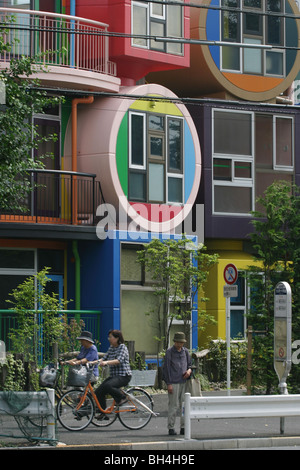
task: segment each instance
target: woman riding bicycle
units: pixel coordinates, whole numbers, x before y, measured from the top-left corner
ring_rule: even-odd
[[[80,336],[75,339],[80,340],[81,346],[80,351],[76,358],[66,361],[67,364],[73,365],[86,364],[91,361],[98,361],[98,352],[97,348],[94,343],[91,332],[87,331],[83,331]],[[94,383],[98,380],[99,376],[98,365],[93,365],[93,374],[91,378],[91,382]]]
[[[107,352],[99,362],[100,366],[109,366],[110,370],[110,376],[104,380],[95,392],[102,409],[106,409],[106,395],[111,395],[115,400],[118,407],[127,401],[120,388],[125,386],[130,382],[132,374],[129,363],[129,355],[128,350],[124,343],[124,339],[121,330],[110,330],[109,333],[108,338],[110,346]]]

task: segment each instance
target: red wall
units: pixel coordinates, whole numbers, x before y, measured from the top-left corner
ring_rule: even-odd
[[[184,56],[178,56],[144,49],[131,46],[131,37],[111,37],[109,43],[109,48],[110,60],[117,63],[117,73],[118,77],[130,80],[126,83],[123,79],[123,84],[133,82],[142,78],[152,71],[166,70],[185,67],[189,67],[189,46],[185,45],[185,52]],[[102,22],[109,25],[109,31],[112,32],[131,35],[131,0],[76,0],[76,16],[87,18]],[[189,37],[189,19],[186,17],[184,22],[186,31],[188,32],[185,36]],[[70,10],[70,0],[66,0],[67,9],[65,13],[69,14]]]

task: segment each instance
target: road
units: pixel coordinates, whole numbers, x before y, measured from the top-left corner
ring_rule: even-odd
[[[280,435],[280,418],[268,418],[226,419],[204,420],[200,422],[192,419],[192,441],[187,441],[179,434],[169,437],[167,427],[167,394],[153,395],[155,412],[159,413],[159,417],[153,417],[146,427],[137,431],[127,430],[117,419],[110,427],[99,429],[92,425],[81,432],[70,432],[58,425],[58,440],[67,447],[72,445],[91,446],[98,448],[132,448],[132,443],[136,444],[137,448],[162,450],[166,449],[209,448],[231,448],[241,446],[245,448],[250,447],[279,447],[291,444],[291,446],[300,445],[300,419],[295,417],[285,418],[284,425],[285,435]],[[179,432],[179,418],[178,416],[176,432]],[[245,391],[235,391],[234,394],[240,394]],[[224,395],[227,392],[219,392]]]
[[[71,450],[75,449],[88,450],[101,450],[106,452],[131,451],[141,450],[146,451],[161,451],[178,452],[186,455],[190,452],[194,453],[199,450],[209,450],[274,449],[289,448],[293,449],[300,448],[300,419],[295,417],[285,418],[285,435],[280,435],[280,418],[267,418],[219,419],[198,421],[192,419],[191,440],[186,440],[179,434],[175,436],[169,436],[167,428],[167,394],[154,394],[154,411],[159,413],[159,417],[153,417],[146,427],[137,431],[128,430],[117,419],[111,426],[104,428],[98,428],[90,424],[85,430],[78,432],[67,431],[57,422],[57,431],[58,445],[51,448],[57,450]],[[245,391],[237,391],[233,394],[241,394]],[[177,422],[177,432],[179,425],[179,416]],[[212,392],[203,392],[204,396]],[[227,392],[219,392],[220,395]]]

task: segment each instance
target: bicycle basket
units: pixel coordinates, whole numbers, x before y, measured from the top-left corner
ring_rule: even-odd
[[[81,365],[77,366],[72,366],[69,370],[68,376],[67,383],[68,386],[79,387],[83,387],[87,385],[89,381],[91,376],[91,372],[87,370],[88,369],[84,366]]]
[[[48,365],[44,367],[46,368],[41,369],[41,370],[39,374],[39,383],[41,387],[54,387],[55,385],[56,380],[57,376],[57,369],[54,368],[53,365]]]

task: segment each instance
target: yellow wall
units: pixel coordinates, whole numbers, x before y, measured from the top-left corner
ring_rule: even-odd
[[[206,347],[209,339],[226,339],[226,305],[225,298],[223,294],[223,288],[226,283],[223,276],[224,270],[227,264],[231,263],[235,265],[238,271],[246,270],[249,266],[256,264],[251,255],[243,251],[243,242],[239,241],[217,240],[219,241],[205,242],[209,253],[219,253],[219,262],[210,272],[208,281],[205,292],[205,296],[209,299],[204,307],[209,315],[213,316],[216,320],[216,324],[208,325],[204,331],[199,331],[198,339],[199,343],[199,347]]]

